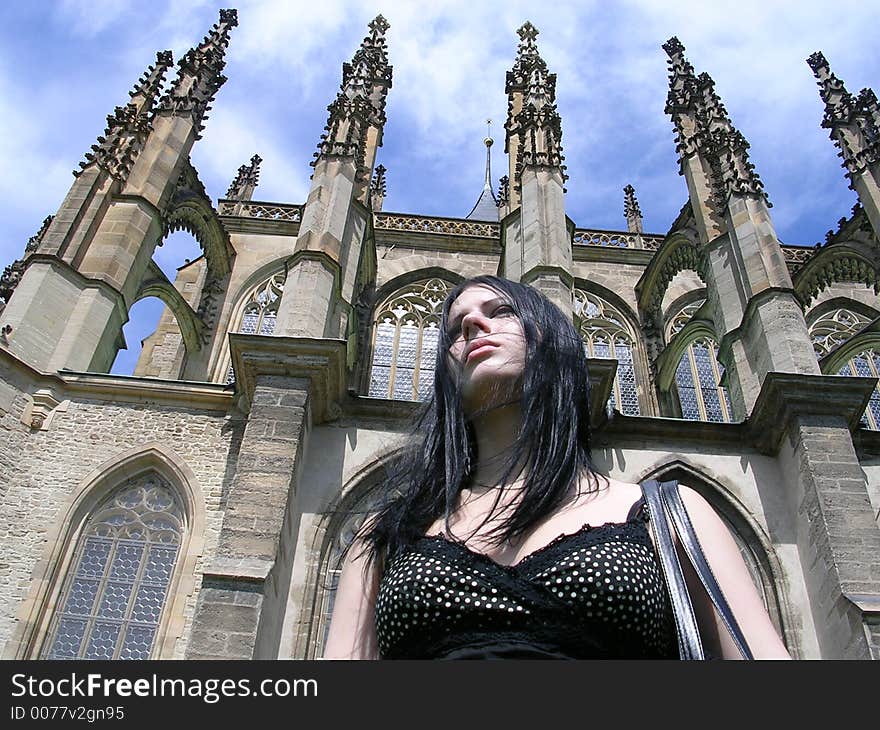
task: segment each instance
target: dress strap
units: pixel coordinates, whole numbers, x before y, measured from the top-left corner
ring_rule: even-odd
[[[645,519],[647,516],[645,499],[644,494],[631,508],[627,516],[627,521],[633,520],[640,517]]]

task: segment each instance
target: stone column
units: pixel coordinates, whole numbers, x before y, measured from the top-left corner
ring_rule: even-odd
[[[787,482],[779,488],[786,488],[812,614],[823,658],[880,659],[880,531],[873,517],[865,477],[852,443],[851,430],[856,427],[875,386],[874,378],[848,378],[768,373],[749,422],[760,449],[767,454],[776,453]]]
[[[186,655],[188,659],[277,659],[300,519],[298,500],[299,475],[312,426],[336,415],[344,393],[345,341],[304,339],[232,334],[229,339],[241,408],[250,409],[236,467],[229,489],[216,556],[205,568]]]

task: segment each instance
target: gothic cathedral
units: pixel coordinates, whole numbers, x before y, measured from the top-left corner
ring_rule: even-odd
[[[166,83],[172,53],[159,53],[81,164],[66,197],[0,279],[0,644],[5,658],[320,658],[342,553],[381,488],[422,401],[431,396],[440,306],[449,289],[470,276],[492,273],[535,286],[572,317],[590,361],[595,458],[601,468],[618,479],[678,478],[709,500],[730,526],[781,636],[795,658],[880,658],[880,296],[880,107],[872,90],[850,94],[819,52],[809,58],[826,109],[823,120],[860,202],[816,249],[780,245],[759,175],[707,72],[697,74],[677,37],[664,43],[670,73],[667,105],[688,199],[665,235],[645,232],[634,188],[624,189],[625,231],[592,230],[566,217],[561,118],[555,104],[555,78],[538,52],[535,27],[525,22],[506,85],[509,103],[504,145],[509,165],[497,191],[489,178],[467,217],[445,218],[383,211],[386,169],[377,163],[391,78],[384,17],[376,17],[343,74],[312,164],[310,193],[303,203],[257,202],[260,157],[241,166],[224,199],[210,200],[189,156],[224,80],[225,53],[238,13],[224,9],[205,39],[178,62],[176,78]],[[109,375],[132,304],[151,295],[166,307],[131,376]],[[203,251],[171,281],[151,258],[157,245],[180,228],[191,232]]]

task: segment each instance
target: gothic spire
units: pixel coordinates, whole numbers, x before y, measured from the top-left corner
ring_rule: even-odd
[[[158,110],[159,114],[189,116],[199,132],[203,130],[207,112],[218,90],[227,79],[222,73],[225,66],[225,52],[228,45],[230,30],[238,25],[237,11],[233,9],[220,9],[219,20],[211,29],[200,44],[186,53],[179,63],[177,77],[163,98]]]
[[[643,233],[643,227],[642,214],[637,200],[635,195],[635,191],[632,185],[628,184],[624,189],[624,213],[627,221],[628,231],[634,233]]]
[[[143,144],[151,128],[151,115],[155,104],[159,96],[166,72],[173,62],[171,51],[159,51],[157,55],[155,64],[148,67],[142,76],[129,93],[131,100],[125,106],[117,106],[112,114],[107,116],[107,126],[103,135],[98,137],[97,142],[85,156],[85,160],[79,163],[81,170],[74,171],[74,176],[79,176],[83,170],[92,165],[97,165],[118,180],[122,181],[126,179],[133,163]]]
[[[329,157],[354,157],[358,168],[358,179],[364,186],[369,181],[371,161],[367,156],[368,130],[372,127],[375,131],[375,147],[381,146],[383,129],[386,118],[384,110],[388,91],[392,83],[392,68],[388,63],[385,33],[391,26],[381,14],[369,23],[370,31],[354,55],[351,62],[343,64],[342,81],[336,99],[328,106],[329,116],[312,162],[313,167],[317,165],[319,160]]]
[[[838,147],[840,156],[849,178],[864,171],[867,167],[880,161],[880,111],[876,96],[870,88],[864,88],[856,98],[848,92],[843,82],[832,73],[827,60],[821,52],[815,52],[807,60],[817,80],[821,98],[825,105],[822,127],[829,129],[830,137]]]
[[[510,144],[513,135],[518,139],[514,182],[518,186],[523,166],[528,165],[560,168],[565,179],[561,141],[562,133],[560,116],[555,105],[556,75],[549,72],[546,64],[539,54],[535,41],[538,31],[528,20],[517,32],[520,38],[516,60],[512,69],[507,73],[505,90],[508,95],[508,116],[505,126],[506,131],[505,152],[511,153]]]
[[[374,110],[374,126],[381,128],[386,119],[384,112],[388,89],[392,86],[392,68],[388,62],[385,33],[391,26],[381,14],[368,24],[370,32],[363,40],[360,47],[355,53],[350,63],[343,64],[341,91],[350,97],[363,93],[369,97]]]
[[[676,132],[676,146],[682,171],[687,158],[697,153],[704,155],[711,169],[710,183],[715,203],[723,208],[732,193],[757,196],[770,205],[760,179],[748,157],[749,145],[745,138],[734,126],[715,88],[714,81],[708,73],[695,74],[693,67],[684,56],[685,49],[677,37],[671,37],[662,47],[669,57],[669,90],[665,111],[671,116]]]
[[[469,220],[477,220],[498,221],[498,202],[492,189],[491,174],[491,148],[494,142],[491,136],[491,119],[487,119],[488,132],[483,144],[486,146],[486,164],[483,189],[471,211],[465,218]]]
[[[226,193],[226,199],[244,201],[252,199],[253,193],[259,182],[260,165],[263,159],[255,153],[250,160],[250,164],[240,166],[235,177]]]

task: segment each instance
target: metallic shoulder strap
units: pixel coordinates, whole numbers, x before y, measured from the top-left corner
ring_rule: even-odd
[[[679,492],[677,482],[671,481],[660,484],[659,492],[667,513],[671,520],[688,557],[715,607],[744,659],[754,659],[744,636],[705,557]]]
[[[675,548],[673,538],[664,508],[660,490],[660,484],[654,479],[641,484],[650,519],[649,523],[657,546],[660,563],[668,588],[676,624],[680,659],[684,660],[703,659],[704,655],[698,628],[685,581]]]

